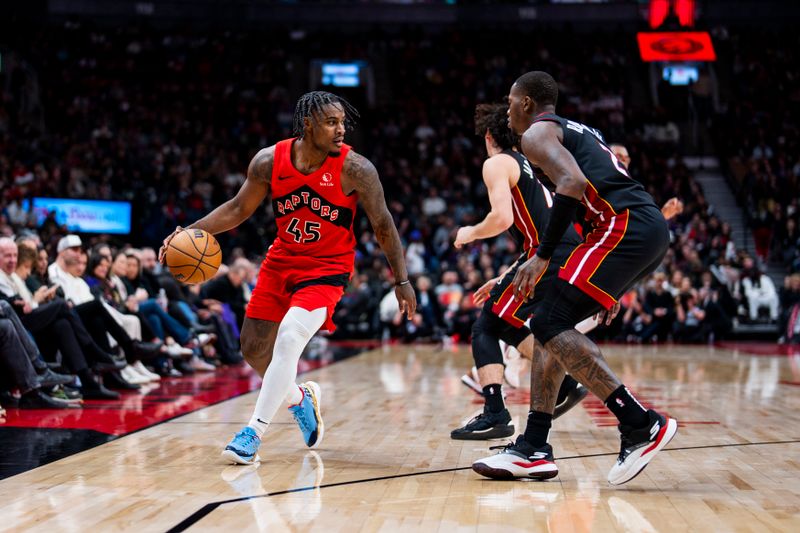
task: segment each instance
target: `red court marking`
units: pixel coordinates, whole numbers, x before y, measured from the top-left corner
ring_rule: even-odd
[[[680,427],[688,425],[718,425],[722,424],[718,421],[678,421],[678,426]],[[610,422],[605,422],[595,423],[599,427],[614,427],[618,425],[618,423],[615,418],[614,423]]]
[[[792,381],[780,380],[779,383],[782,384],[793,386],[800,386],[800,381]]]
[[[754,341],[750,342],[734,341],[718,341],[715,346],[727,349],[741,351],[751,355],[760,356],[781,356],[800,355],[800,348],[796,345],[781,345],[776,343],[760,342]]]
[[[118,401],[85,401],[82,409],[56,410],[31,410],[7,409],[8,417],[4,427],[60,428],[93,430],[118,436],[123,435],[254,390],[260,386],[260,378],[247,366],[219,368],[215,373],[201,373],[179,378],[162,379],[150,393],[125,392]]]

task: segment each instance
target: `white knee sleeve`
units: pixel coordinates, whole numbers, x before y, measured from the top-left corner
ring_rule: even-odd
[[[297,365],[300,357],[306,345],[311,338],[324,323],[327,316],[327,309],[321,308],[310,311],[296,307],[291,307],[280,323],[273,351],[273,357],[265,373],[253,416],[249,424],[260,434],[264,431],[282,403],[290,388],[294,383],[297,373]]]

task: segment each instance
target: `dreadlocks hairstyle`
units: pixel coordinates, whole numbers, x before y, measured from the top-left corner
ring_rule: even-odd
[[[554,78],[546,72],[540,71],[533,71],[522,75],[514,82],[522,89],[523,93],[527,95],[534,100],[538,106],[549,105],[555,106],[558,98],[558,86]]]
[[[302,95],[297,102],[293,119],[293,134],[301,140],[304,136],[304,118],[313,118],[313,113],[322,113],[324,105],[333,104],[337,104],[342,106],[345,114],[345,126],[349,129],[355,125],[356,121],[360,116],[357,110],[344,98],[325,91],[313,91]]]
[[[508,104],[480,104],[476,106],[474,119],[475,123],[475,134],[483,137],[488,130],[490,132],[496,144],[503,150],[509,150],[519,145],[519,137],[508,127],[506,112],[508,108]]]

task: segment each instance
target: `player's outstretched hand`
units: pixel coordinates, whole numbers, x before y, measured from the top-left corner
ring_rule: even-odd
[[[174,238],[176,234],[183,230],[183,227],[177,226],[173,233],[166,237],[163,242],[162,246],[159,250],[158,260],[161,264],[166,265],[166,251],[172,238]]]
[[[520,266],[512,282],[514,289],[514,296],[517,301],[528,301],[533,298],[536,283],[540,278],[550,262],[535,255]]]
[[[595,320],[597,321],[598,325],[602,325],[605,319],[606,326],[610,325],[614,319],[618,314],[620,310],[620,305],[618,301],[608,310],[602,310],[598,312],[595,316]]]
[[[501,277],[497,277],[489,280],[477,290],[475,292],[473,295],[473,302],[476,307],[481,307],[488,299],[490,295],[492,288],[497,284]]]
[[[457,229],[456,237],[454,242],[454,246],[457,250],[461,248],[466,244],[471,243],[474,239],[471,234],[473,227],[471,226],[465,226]]]
[[[673,197],[668,200],[664,205],[661,210],[666,220],[669,220],[674,217],[683,212],[684,205],[677,197]]]
[[[416,311],[417,304],[414,289],[410,283],[406,283],[395,287],[395,292],[399,305],[400,312],[405,315],[409,320],[412,319]]]

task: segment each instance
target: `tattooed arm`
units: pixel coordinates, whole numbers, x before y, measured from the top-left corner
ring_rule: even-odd
[[[205,230],[212,234],[224,232],[236,227],[249,218],[270,192],[274,153],[274,145],[261,150],[254,156],[249,165],[246,180],[235,197],[222,204],[203,218],[188,226],[188,228],[196,228]],[[159,260],[163,263],[165,259],[165,253],[171,239],[184,228],[177,227],[174,232],[165,239],[159,253]]]
[[[398,282],[407,282],[395,287],[395,292],[400,304],[400,310],[406,314],[409,319],[413,317],[416,307],[415,293],[408,280],[408,276],[402,247],[398,233],[386,204],[383,189],[377,171],[372,163],[364,157],[351,150],[346,157],[343,168],[343,183],[345,190],[357,192],[361,203],[369,219],[379,244],[387,259]]]

